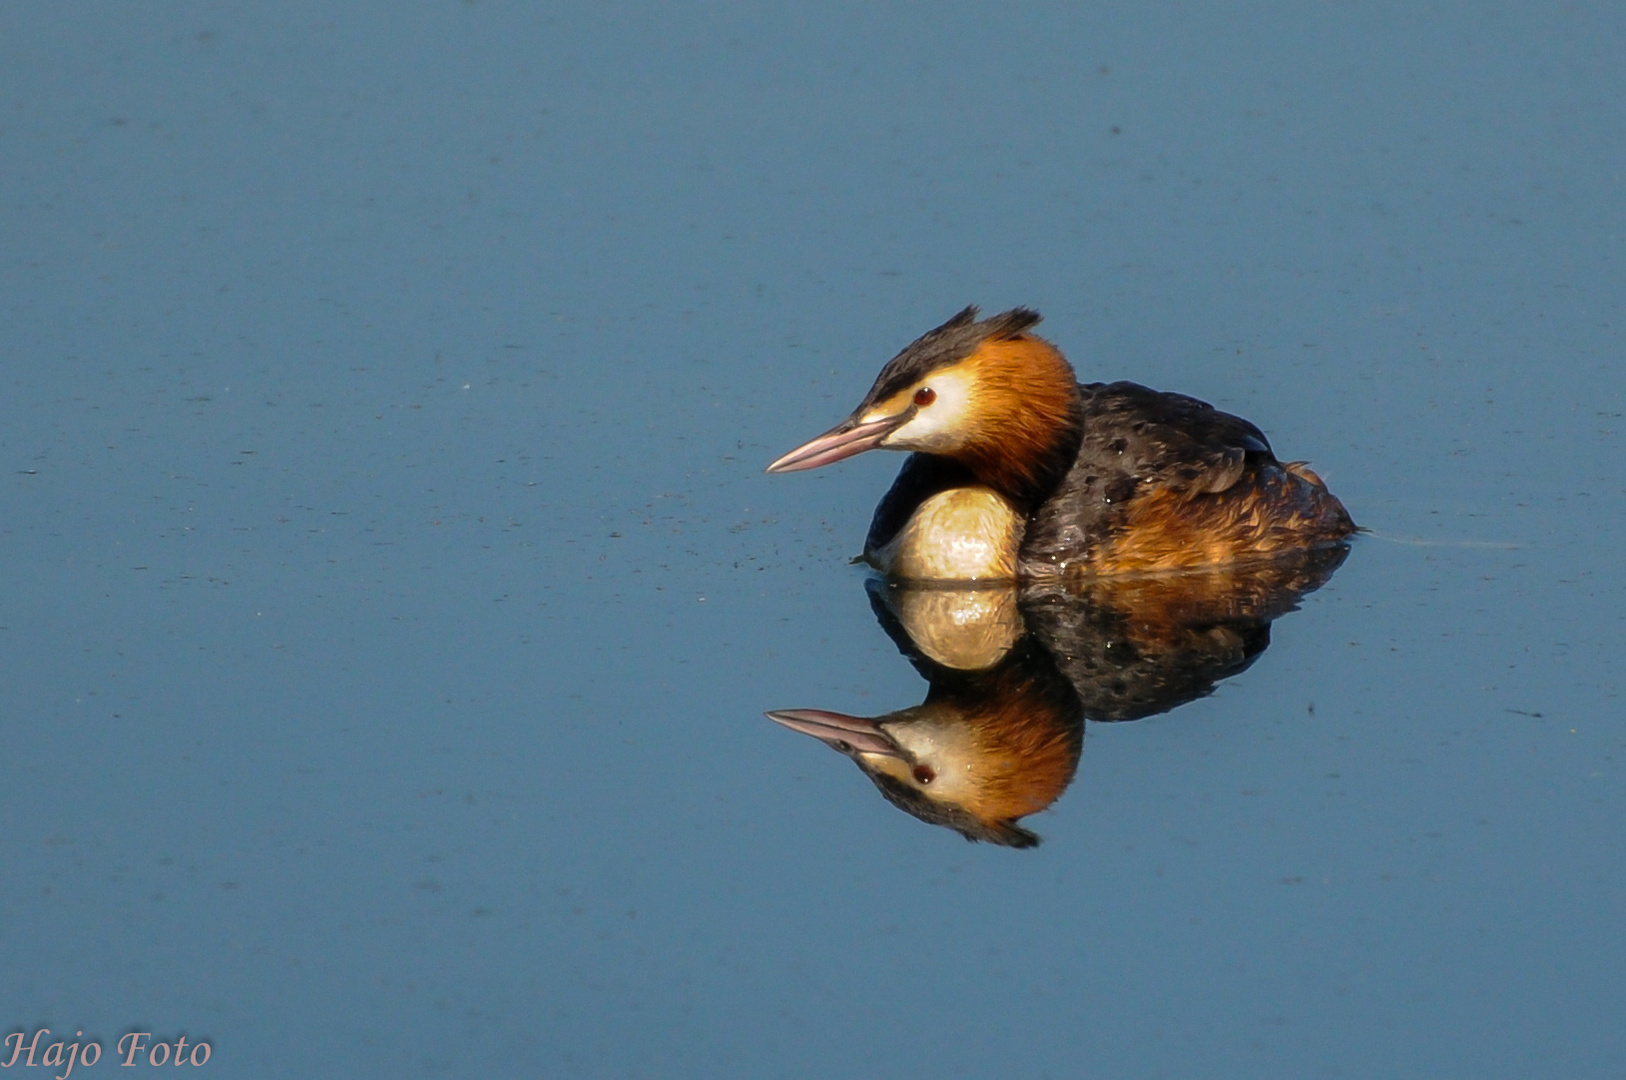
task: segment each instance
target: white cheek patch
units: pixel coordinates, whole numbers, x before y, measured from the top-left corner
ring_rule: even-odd
[[[926,791],[936,798],[954,802],[964,802],[975,796],[984,778],[978,764],[982,756],[973,738],[969,725],[954,723],[938,723],[927,720],[909,722],[893,727],[889,732],[917,761],[930,767],[936,775]]]
[[[894,449],[946,453],[962,446],[972,423],[974,400],[974,382],[969,372],[959,368],[951,368],[931,376],[920,384],[920,388],[931,388],[936,398],[931,404],[918,407],[914,417],[884,439],[882,445]],[[885,414],[877,413],[875,419]]]

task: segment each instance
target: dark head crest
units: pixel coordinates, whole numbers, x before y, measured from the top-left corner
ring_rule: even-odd
[[[979,307],[968,305],[941,325],[921,336],[885,365],[859,411],[866,411],[875,404],[904,389],[929,373],[963,360],[985,342],[991,340],[1010,340],[1019,337],[1041,321],[1042,317],[1037,311],[1020,306],[978,322]]]

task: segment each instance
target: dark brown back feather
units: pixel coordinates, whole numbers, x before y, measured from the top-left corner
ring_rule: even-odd
[[[1355,530],[1345,510],[1310,470],[1278,462],[1262,432],[1254,424],[1185,395],[1159,392],[1130,382],[1081,385],[1083,432],[1077,456],[1063,481],[1030,519],[1021,554],[1024,570],[1041,575],[1083,566],[1096,573],[1170,569],[1216,564],[1339,540]]]

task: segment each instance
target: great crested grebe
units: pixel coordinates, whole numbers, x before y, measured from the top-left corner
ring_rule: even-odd
[[[864,550],[865,561],[893,577],[921,580],[1035,580],[1074,575],[1186,569],[1220,565],[1338,543],[1357,530],[1341,503],[1303,462],[1279,462],[1259,428],[1194,398],[1126,382],[1079,384],[1068,361],[1052,344],[1029,332],[1042,316],[1020,307],[979,321],[977,308],[969,306],[907,347],[884,366],[867,396],[845,421],[768,465],[770,474],[812,469],[876,447],[915,451],[876,510]]]

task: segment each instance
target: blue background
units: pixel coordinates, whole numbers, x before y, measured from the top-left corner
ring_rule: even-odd
[[[0,836],[0,1025],[100,1038],[106,1069],[125,1030],[209,1040],[214,1075],[1619,1077],[1626,1069],[1617,980],[1626,963],[1626,736],[1621,725],[1626,297],[1626,11],[1617,5],[1142,3],[1117,11],[1076,6],[479,3],[23,4],[0,13]],[[796,705],[876,714],[917,702],[923,687],[872,619],[851,556],[899,459],[878,453],[805,476],[763,477],[763,464],[847,414],[884,359],[966,303],[1035,306],[1084,379],[1128,378],[1197,395],[1258,422],[1285,458],[1310,458],[1371,534],[1248,673],[1170,716],[1091,730],[1075,786],[1032,825],[1047,841],[1034,853],[973,846],[894,811],[850,765],[760,715]]]

